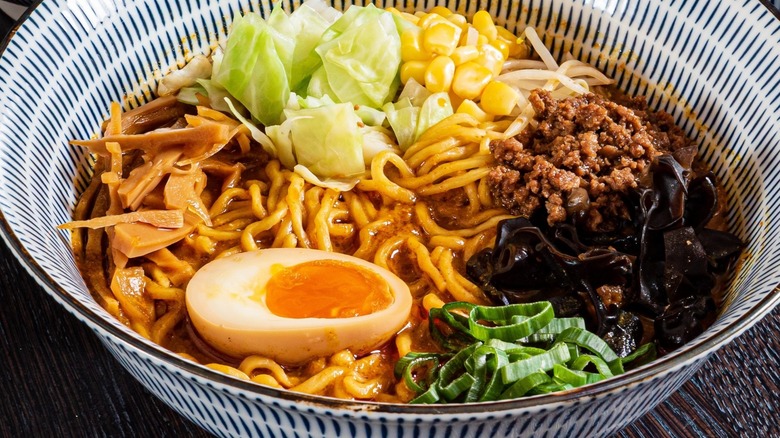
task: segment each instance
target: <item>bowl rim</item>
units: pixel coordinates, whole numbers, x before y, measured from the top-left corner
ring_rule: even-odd
[[[129,328],[123,329],[108,323],[106,317],[93,312],[56,282],[35,260],[21,242],[0,209],[0,236],[20,264],[44,291],[95,332],[102,330],[128,346],[183,372],[182,376],[203,385],[201,380],[222,385],[247,397],[265,397],[283,400],[295,404],[305,404],[307,409],[313,407],[344,411],[356,415],[367,412],[400,415],[412,415],[420,417],[465,414],[508,413],[512,411],[540,409],[557,406],[582,399],[603,397],[620,388],[632,386],[658,378],[678,368],[709,355],[754,325],[780,303],[780,285],[776,285],[771,292],[755,304],[741,316],[703,342],[681,353],[663,357],[641,367],[596,383],[566,391],[521,398],[489,402],[422,405],[345,400],[278,389],[235,378],[185,359],[162,347],[134,336]],[[0,58],[4,54],[18,28],[26,21],[43,0],[36,0],[22,15],[0,43]],[[780,21],[780,11],[768,0],[757,0],[773,15]]]

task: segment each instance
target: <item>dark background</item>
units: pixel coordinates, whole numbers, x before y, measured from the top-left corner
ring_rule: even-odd
[[[34,282],[15,259],[4,243],[0,242],[0,436],[61,436],[110,437],[209,436],[205,432],[167,407],[139,384],[111,357],[90,330],[65,311]],[[635,437],[678,436],[780,436],[780,307],[726,347],[712,354],[710,360],[677,392],[651,412],[620,432],[619,436]],[[0,37],[6,34],[14,21],[0,10]]]

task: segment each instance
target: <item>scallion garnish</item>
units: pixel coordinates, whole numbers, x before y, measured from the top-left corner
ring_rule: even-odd
[[[597,382],[624,372],[624,364],[652,359],[655,355],[654,343],[645,344],[627,357],[621,359],[601,338],[585,329],[583,318],[555,318],[552,305],[548,302],[489,307],[454,301],[429,312],[429,326],[432,336],[448,353],[409,353],[398,361],[395,368],[396,375],[403,378],[407,387],[419,395],[410,402],[423,404],[440,403],[490,401],[561,391]]]

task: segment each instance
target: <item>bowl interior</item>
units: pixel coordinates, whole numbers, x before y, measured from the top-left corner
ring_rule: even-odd
[[[511,29],[534,26],[559,60],[567,53],[592,64],[618,81],[619,87],[633,95],[646,94],[651,107],[669,112],[683,129],[701,145],[701,157],[711,166],[725,190],[728,227],[748,244],[746,260],[727,289],[718,321],[700,337],[661,361],[674,361],[694,350],[697,356],[706,353],[699,345],[720,345],[746,328],[779,301],[771,292],[780,280],[780,194],[780,158],[773,152],[780,149],[780,58],[780,46],[776,43],[780,22],[756,1],[744,5],[716,2],[590,1],[398,2],[401,9],[426,9],[437,3],[466,14],[485,8]],[[68,140],[95,136],[112,100],[120,100],[128,110],[152,98],[157,81],[168,71],[182,66],[193,54],[208,54],[224,37],[232,16],[241,11],[270,12],[271,2],[189,0],[178,2],[139,1],[135,2],[46,0],[30,15],[6,46],[0,60],[0,207],[3,238],[48,292],[81,319],[122,332],[147,351],[164,351],[123,326],[95,303],[84,284],[72,256],[68,233],[55,227],[69,220],[78,194],[85,188],[93,161],[83,150],[68,145]],[[287,10],[299,1],[282,1]],[[394,2],[379,2],[379,6],[391,6]],[[334,2],[343,10],[346,2]]]

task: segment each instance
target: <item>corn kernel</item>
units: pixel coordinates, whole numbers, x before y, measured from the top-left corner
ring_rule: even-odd
[[[463,46],[476,45],[479,34],[477,30],[471,25],[467,25],[465,29],[462,31],[462,35],[460,41],[460,45]]]
[[[493,78],[492,71],[474,62],[468,62],[461,65],[456,68],[452,84],[452,89],[455,94],[465,99],[475,99],[481,95],[484,88]]]
[[[392,7],[387,7],[385,10],[391,13],[400,17],[401,15],[401,11],[396,8]]]
[[[431,26],[437,23],[444,23],[442,22],[450,23],[445,18],[438,14],[434,13],[429,13],[420,17],[418,24],[419,27],[426,29]]]
[[[502,82],[496,81],[490,81],[483,91],[480,102],[480,106],[486,113],[499,116],[509,115],[515,107],[519,99],[519,93],[512,87]]]
[[[490,44],[483,44],[478,46],[479,54],[478,58],[474,61],[487,68],[496,76],[500,73],[503,68],[503,64],[505,60],[501,52]]]
[[[424,83],[427,89],[433,93],[449,91],[452,83],[455,71],[455,65],[451,58],[447,56],[438,56],[431,61],[425,72],[424,79]]]
[[[513,33],[502,26],[497,26],[496,29],[497,29],[498,37],[502,38],[507,41],[511,42],[517,40],[517,36]]]
[[[452,58],[456,65],[460,65],[466,62],[474,60],[479,56],[479,52],[476,46],[471,45],[469,46],[461,46],[456,48],[450,56]]]
[[[474,117],[477,121],[482,122],[489,122],[493,120],[494,116],[487,113],[482,110],[474,101],[466,99],[458,106],[456,112],[468,114]]]
[[[496,27],[490,14],[486,11],[482,10],[483,11],[479,11],[473,16],[472,21],[473,26],[478,30],[480,34],[485,36],[488,41],[493,41],[498,36],[498,32]]]
[[[423,48],[422,39],[423,35],[421,29],[417,27],[410,27],[403,32],[400,37],[401,43],[401,55],[402,61],[422,61],[429,60],[432,54]]]
[[[492,40],[489,44],[494,47],[500,51],[504,60],[508,59],[509,53],[509,44],[508,44],[503,40],[499,38]]]
[[[449,56],[456,48],[460,39],[461,29],[448,21],[438,23],[434,23],[424,31],[422,40],[423,46],[427,51],[435,54]]]
[[[400,70],[400,74],[401,82],[405,84],[411,78],[421,84],[425,84],[426,70],[428,69],[429,63],[425,61],[409,61],[403,63]]]
[[[468,27],[468,22],[465,16],[464,16],[460,14],[454,14],[453,12],[453,14],[447,17],[447,20],[455,24],[463,30],[464,30],[467,25]]]
[[[453,14],[452,11],[447,8],[443,6],[434,6],[429,12],[429,13],[434,14],[434,13],[446,18]]]
[[[477,41],[476,45],[484,45],[489,43],[489,41],[485,35],[479,34],[478,33]]]

